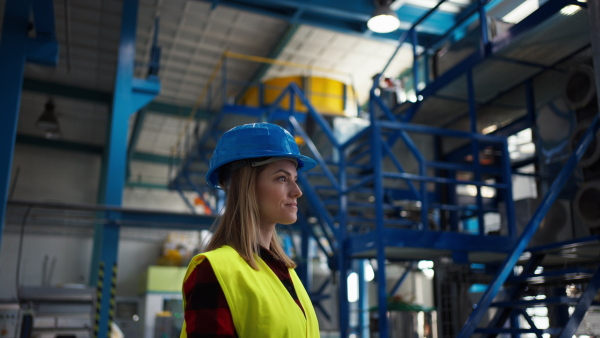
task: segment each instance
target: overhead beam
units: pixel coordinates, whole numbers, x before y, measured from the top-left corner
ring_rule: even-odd
[[[104,151],[104,147],[101,145],[97,145],[71,141],[56,139],[49,139],[42,137],[23,134],[17,134],[16,139],[16,144],[35,146],[75,152],[78,152],[95,155],[102,155]],[[172,164],[177,165],[181,162],[182,158],[175,158],[168,156],[144,152],[133,151],[130,160],[136,161],[164,165]]]
[[[126,183],[126,187],[133,188],[153,189],[162,190],[169,190],[169,187],[165,184],[152,183],[142,182],[133,181],[129,181]]]
[[[24,79],[23,90],[33,92],[79,100],[108,105],[112,104],[113,94],[108,92],[90,89],[29,78],[30,79]],[[188,117],[192,109],[192,106],[180,106],[157,101],[153,101],[144,108],[149,112],[165,115],[181,117]],[[212,116],[210,112],[205,110],[198,110],[196,114],[196,119],[207,119]]]
[[[91,102],[96,103],[109,105],[112,101],[112,93],[96,90],[89,89],[62,84],[27,78],[23,81],[23,90],[33,92],[46,94]]]
[[[29,135],[21,134],[17,134],[16,141],[18,144],[27,145],[50,148],[61,150],[80,152],[98,155],[102,155],[104,150],[103,146],[63,140],[57,139],[48,139],[41,137]]]
[[[181,158],[176,158],[169,156],[155,154],[151,153],[141,152],[134,152],[131,158],[132,161],[138,161],[150,163],[167,165],[171,164],[175,165],[179,165],[182,160]]]
[[[405,3],[396,12],[401,22],[401,28],[393,33],[381,34],[372,32],[367,28],[366,24],[375,8],[373,1],[353,1],[323,0],[316,2],[309,2],[298,0],[267,0],[258,2],[251,0],[199,0],[210,2],[215,6],[221,5],[269,16],[299,24],[306,24],[353,35],[358,35],[375,39],[397,41],[408,28],[430,9]],[[423,24],[418,29],[420,35],[419,40],[421,44],[426,44],[436,37],[445,33],[455,22],[455,14],[437,11]]]
[[[153,101],[144,108],[148,112],[180,117],[186,118],[190,116],[190,112],[194,109],[190,106],[180,106],[166,103],[162,102]],[[196,119],[202,119],[206,120],[215,115],[208,110],[198,109],[194,117]]]

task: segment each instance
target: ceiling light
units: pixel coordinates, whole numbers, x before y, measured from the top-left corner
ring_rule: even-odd
[[[526,0],[515,8],[509,13],[502,17],[502,21],[509,23],[515,24],[519,22],[539,8],[539,0]]]
[[[53,100],[49,99],[45,105],[45,108],[42,114],[36,122],[36,127],[41,130],[45,132],[47,138],[58,138],[60,135],[60,129],[58,121],[55,112],[55,106]]]
[[[562,14],[568,16],[572,15],[580,11],[581,9],[581,7],[576,5],[568,5],[564,7],[560,10],[561,15]]]
[[[387,33],[392,32],[398,29],[400,25],[400,21],[395,11],[391,10],[388,4],[380,4],[376,3],[376,8],[372,15],[372,17],[368,20],[367,25],[370,30],[377,33]]]
[[[488,134],[493,132],[497,130],[499,128],[495,125],[492,125],[482,129],[482,134]]]

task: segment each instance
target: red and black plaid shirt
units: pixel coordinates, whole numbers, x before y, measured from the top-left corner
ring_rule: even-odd
[[[185,317],[187,335],[189,338],[216,337],[224,338],[229,337],[237,337],[230,309],[222,289],[211,266],[209,261],[205,260],[196,267],[183,284],[183,290],[185,301],[184,317]],[[281,281],[300,308],[304,311],[295,291],[289,271],[285,264],[270,251],[261,247],[260,256]]]

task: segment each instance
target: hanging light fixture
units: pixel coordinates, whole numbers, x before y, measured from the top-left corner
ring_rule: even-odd
[[[55,107],[52,97],[45,103],[45,108],[43,112],[36,122],[36,127],[41,130],[45,132],[46,138],[60,138],[60,128],[58,120],[55,113]]]
[[[376,8],[371,17],[367,23],[368,28],[372,31],[378,33],[387,33],[392,32],[398,29],[400,25],[400,21],[395,11],[390,8],[391,2],[393,1],[387,0],[376,0],[375,3]]]

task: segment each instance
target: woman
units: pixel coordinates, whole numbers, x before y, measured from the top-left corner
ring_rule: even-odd
[[[317,319],[309,297],[294,270],[296,265],[285,253],[278,239],[275,229],[276,224],[293,224],[297,218],[297,200],[302,194],[297,182],[297,173],[313,168],[316,164],[313,160],[300,154],[293,137],[285,130],[277,125],[266,123],[256,123],[235,127],[224,134],[215,148],[206,180],[211,187],[224,189],[227,195],[224,211],[217,222],[217,228],[208,244],[207,251],[194,257],[190,263],[183,283],[184,311],[185,322],[180,337],[319,337]]]

